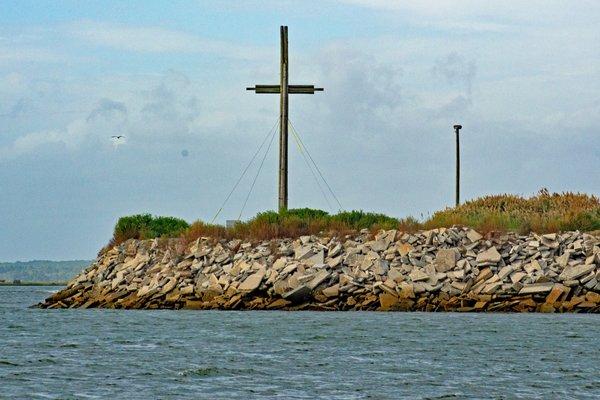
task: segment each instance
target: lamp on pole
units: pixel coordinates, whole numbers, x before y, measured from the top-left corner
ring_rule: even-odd
[[[460,151],[459,132],[462,126],[457,123],[454,127],[456,139],[456,188],[455,201],[457,207],[460,203]]]

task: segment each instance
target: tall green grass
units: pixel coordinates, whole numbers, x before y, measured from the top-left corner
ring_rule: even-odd
[[[189,228],[189,224],[185,221],[179,218],[169,217],[153,216],[149,214],[138,214],[136,215],[126,216],[119,219],[114,229],[113,240],[115,244],[121,243],[128,239],[146,239],[160,237],[176,237],[182,234],[185,230]]]

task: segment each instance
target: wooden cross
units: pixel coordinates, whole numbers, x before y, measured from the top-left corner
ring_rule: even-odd
[[[323,88],[316,88],[312,85],[288,85],[288,26],[280,26],[281,47],[280,76],[280,85],[256,85],[253,87],[248,87],[247,90],[253,90],[257,94],[280,94],[280,137],[279,160],[279,194],[278,205],[280,213],[288,208],[288,94],[314,94],[315,91],[323,91]]]

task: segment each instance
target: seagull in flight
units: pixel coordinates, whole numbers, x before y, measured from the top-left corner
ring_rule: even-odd
[[[111,138],[116,139],[121,139],[125,137],[122,135],[114,135],[116,136],[111,136]]]

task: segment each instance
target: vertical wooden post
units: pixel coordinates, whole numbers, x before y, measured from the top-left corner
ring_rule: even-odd
[[[280,26],[281,53],[280,66],[280,85],[256,85],[253,87],[247,87],[246,90],[252,90],[259,94],[280,94],[280,135],[279,158],[278,193],[278,208],[280,212],[288,209],[288,103],[289,94],[312,94],[325,89],[316,87],[313,85],[289,85],[288,52],[288,26]]]
[[[455,205],[459,207],[460,201],[460,155],[459,132],[462,127],[461,125],[454,125],[455,132],[456,138],[456,186]]]
[[[279,175],[279,212],[286,210],[288,206],[288,34],[288,26],[280,26],[281,46],[280,81],[280,142]]]

